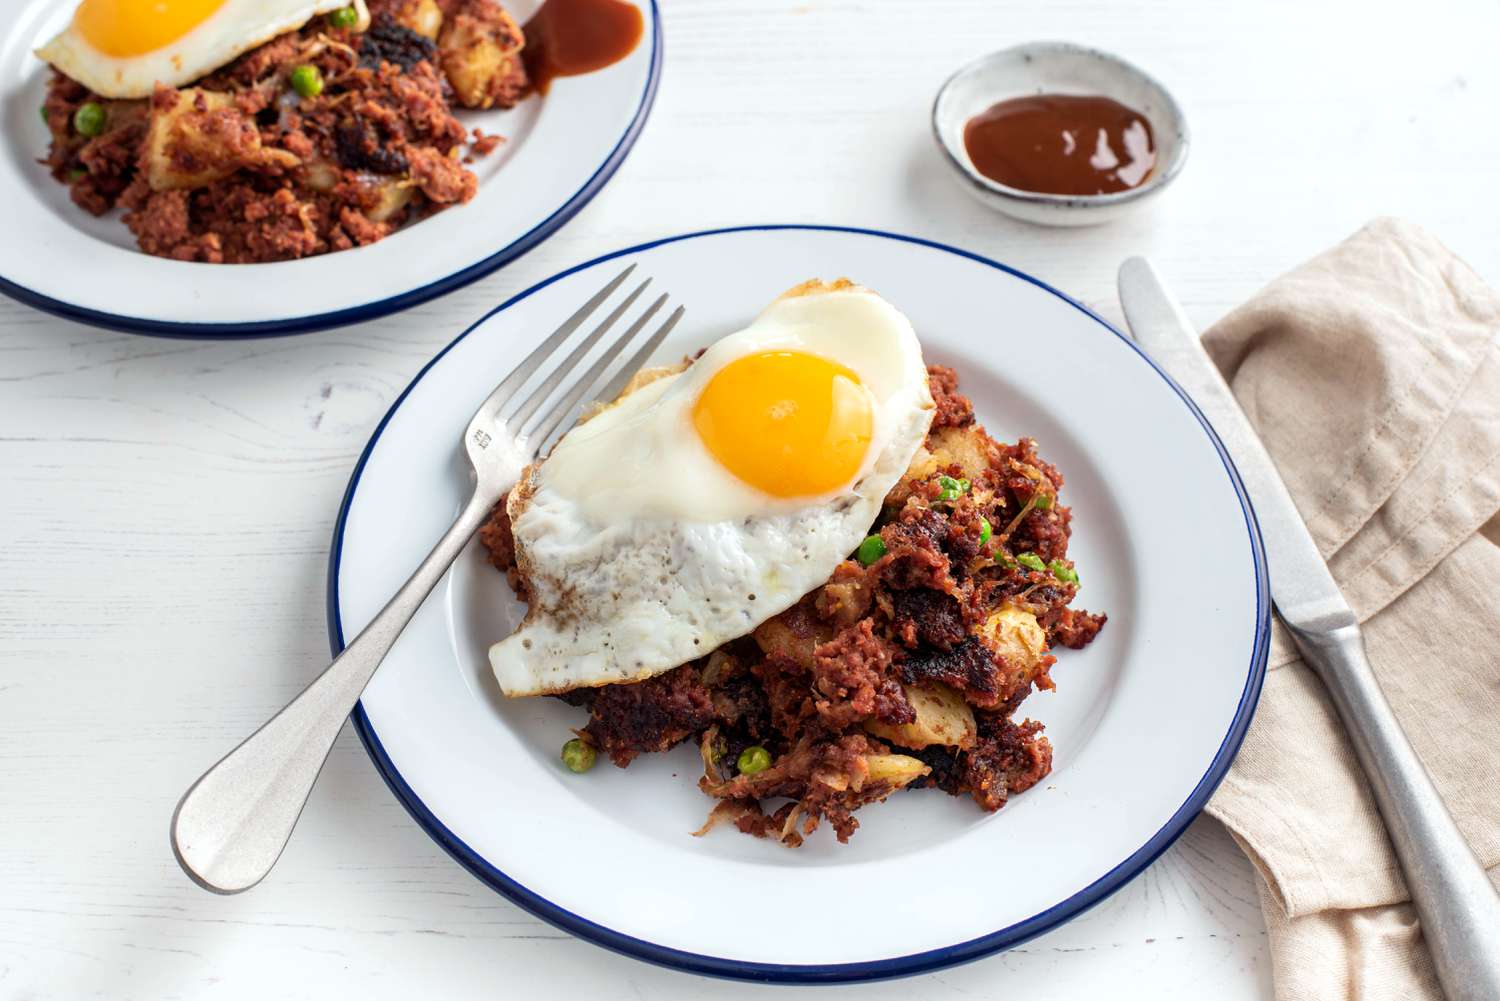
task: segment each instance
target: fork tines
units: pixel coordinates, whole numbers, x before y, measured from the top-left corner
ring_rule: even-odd
[[[595,393],[595,388],[610,367],[668,302],[668,294],[659,295],[621,334],[606,345],[587,369],[563,389],[564,382],[608,333],[625,316],[650,284],[649,277],[641,282],[550,371],[515,409],[502,413],[506,403],[535,376],[543,373],[547,362],[595,312],[609,300],[636,268],[633,263],[608,283],[523,360],[521,364],[498,386],[483,410],[491,410],[497,424],[528,444],[528,451],[539,453],[567,428],[586,399],[614,400],[680,320],[685,310],[679,305],[618,369],[608,383]]]

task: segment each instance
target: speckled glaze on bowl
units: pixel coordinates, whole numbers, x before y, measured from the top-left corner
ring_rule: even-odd
[[[1189,146],[1188,128],[1180,106],[1162,84],[1135,66],[1109,53],[1066,42],[1032,42],[988,54],[959,69],[940,89],[932,109],[932,126],[939,148],[965,189],[986,205],[1013,217],[1042,225],[1063,226],[1091,225],[1114,219],[1160,194],[1183,169]],[[1063,195],[1031,192],[1001,184],[977,172],[962,140],[966,121],[998,101],[1041,93],[1109,96],[1142,114],[1150,123],[1156,142],[1157,163],[1143,184],[1127,191],[1098,195]]]

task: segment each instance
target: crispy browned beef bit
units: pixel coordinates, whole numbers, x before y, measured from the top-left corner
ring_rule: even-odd
[[[947,529],[942,546],[951,563],[950,572],[957,580],[966,575],[969,562],[980,555],[984,521],[986,517],[969,496],[963,496],[953,504],[947,516]]]
[[[373,18],[369,29],[361,38],[359,44],[359,55],[360,65],[369,69],[376,69],[382,61],[398,66],[403,70],[409,70],[420,61],[435,62],[436,46],[432,40],[413,30],[400,24],[388,14],[380,13]]]
[[[243,257],[256,260],[266,260],[285,255],[299,257],[315,253],[319,243],[319,238],[315,225],[308,217],[305,205],[288,188],[278,188],[268,197],[259,197],[241,186],[227,192],[224,203],[232,213],[251,224],[244,229],[242,236]]]
[[[591,711],[594,702],[601,688],[583,688],[555,694],[551,696],[571,706]]]
[[[466,202],[474,197],[477,192],[477,180],[474,174],[463,167],[460,161],[431,147],[419,148],[410,150],[410,178],[433,203],[441,205]]]
[[[896,652],[887,640],[875,634],[873,620],[865,619],[841,630],[834,638],[815,649],[812,683],[819,696],[814,701],[815,710],[830,730],[840,730],[872,718],[896,725],[914,722],[915,714],[896,679],[892,668]]]
[[[904,646],[912,650],[926,645],[946,652],[963,641],[969,634],[962,607],[957,599],[950,594],[925,588],[892,590],[889,593],[894,612],[892,625],[896,636]]]
[[[499,135],[487,135],[481,130],[476,128],[473,132],[473,140],[471,144],[471,161],[488,155],[505,142],[504,137]]]
[[[1049,643],[1075,649],[1081,649],[1094,639],[1107,620],[1107,615],[1103,613],[1091,613],[1081,610],[1064,607],[1047,626]]]
[[[908,503],[893,523],[887,527],[892,533],[886,536],[886,529],[881,531],[888,548],[892,546],[917,548],[932,552],[939,552],[948,534],[948,522],[943,513],[924,504]]]
[[[364,169],[379,174],[395,174],[405,172],[409,166],[407,158],[398,150],[390,146],[367,120],[360,118],[344,120],[336,126],[334,135],[336,154],[339,163],[346,168],[354,170]]]
[[[107,130],[98,137],[85,141],[77,152],[77,158],[88,175],[83,179],[100,198],[90,209],[98,209],[99,204],[112,205],[128,184],[126,179],[134,168],[138,148],[147,131],[148,120],[143,110],[122,105],[109,119]]]
[[[812,726],[818,719],[815,699],[808,682],[808,671],[785,655],[771,654],[752,668],[752,674],[760,684],[766,697],[772,726],[784,740],[790,742],[813,729],[821,729],[821,724]]]
[[[728,753],[735,756],[746,747],[772,740],[776,735],[771,720],[771,709],[765,691],[754,676],[745,672],[718,681],[710,688],[715,714],[720,722]]]
[[[784,804],[771,814],[766,814],[762,809],[759,801],[752,798],[734,799],[721,799],[711,812],[708,821],[698,833],[703,834],[720,822],[731,821],[740,832],[754,837],[777,840],[794,847],[800,846],[804,836],[797,828],[800,812],[794,815],[799,805],[794,801]]]
[[[940,591],[952,591],[954,586],[950,573],[949,560],[941,547],[947,536],[947,522],[942,514],[913,500],[904,507],[896,520],[884,526],[879,533],[886,547],[886,555],[876,564],[882,585],[889,589],[929,588]]]
[[[269,77],[295,57],[303,50],[304,40],[300,33],[293,32],[278,37],[252,50],[204,80],[203,84],[212,90],[227,90],[236,87],[249,87]]]
[[[849,626],[866,615],[874,599],[874,583],[868,570],[854,560],[845,560],[835,570],[829,582],[817,591],[813,597],[817,616],[835,626]]]
[[[507,571],[515,567],[515,545],[509,516],[506,507],[509,497],[508,493],[501,497],[493,507],[487,520],[479,530],[479,539],[487,554],[490,562],[500,571]]]
[[[1032,787],[1051,771],[1052,749],[1049,741],[1041,735],[1042,725],[1030,720],[1017,724],[1006,718],[982,715],[978,717],[980,735],[978,744],[964,755],[963,787],[984,810],[991,812],[1000,809],[1011,795],[1018,794]]]
[[[1014,552],[1032,552],[1045,562],[1065,558],[1070,534],[1071,510],[1065,507],[1048,510],[1032,510],[1010,538]]]
[[[524,602],[529,598],[527,582],[517,567],[514,541],[509,514],[506,508],[509,495],[505,494],[497,502],[488,519],[481,527],[478,534],[481,543],[487,554],[490,563],[506,575],[509,584],[518,599]]]
[[[826,819],[844,843],[859,825],[851,813],[863,804],[884,799],[896,788],[890,782],[871,779],[869,756],[889,753],[889,749],[866,735],[855,733],[828,740],[804,739],[774,761],[768,769],[752,775],[739,775],[719,781],[707,775],[698,783],[709,795],[727,801],[716,808],[704,830],[721,820],[733,820],[742,832],[774,838],[796,847]],[[780,796],[790,796],[796,801],[778,810],[767,823],[758,802]]]
[[[1063,488],[1064,482],[1062,474],[1052,465],[1039,457],[1036,450],[1037,444],[1034,439],[1023,437],[1013,444],[1001,446],[1001,457],[1002,461],[1031,467],[1041,472],[1051,484],[1054,492]],[[1007,486],[1014,490],[1019,496],[1029,498],[1034,489],[1034,481],[1021,474],[1021,470],[1012,464],[1011,475],[1007,480]]]
[[[617,766],[625,768],[638,754],[664,751],[711,725],[716,720],[712,697],[703,685],[696,665],[686,665],[667,673],[638,683],[611,685],[599,689],[593,701],[591,719],[583,731],[590,741],[606,753]]]
[[[958,376],[952,368],[940,365],[929,365],[927,369],[929,386],[936,408],[932,425],[933,430],[949,427],[962,427],[974,423],[973,407],[969,399],[957,392]]]
[[[967,752],[935,745],[913,753],[932,769],[927,776],[912,783],[912,788],[930,786],[954,795],[971,795],[982,808],[991,813],[1000,809],[1010,796],[1025,791],[1050,773],[1052,754],[1050,742],[1042,735],[1042,725],[1030,720],[1017,724],[1010,720],[1007,713],[976,713],[979,735],[976,745]]]
[[[993,706],[999,698],[1003,665],[977,638],[970,636],[949,650],[929,650],[907,653],[899,666],[902,681],[909,684],[931,681],[942,682],[964,693],[970,702],[982,706]]]
[[[893,649],[883,637],[874,633],[873,622],[866,618],[836,633],[818,619],[814,595],[756,631],[755,638],[764,659],[751,669],[767,696],[771,720],[776,730],[790,740],[808,732],[835,732],[873,717],[897,724],[912,721],[912,711],[896,680]]]

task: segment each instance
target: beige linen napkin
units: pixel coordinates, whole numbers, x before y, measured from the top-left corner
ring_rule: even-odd
[[[1210,329],[1203,339],[1271,453],[1344,593],[1364,625],[1370,659],[1402,725],[1492,879],[1500,884],[1500,517],[1500,297],[1430,235],[1409,223],[1378,219],[1339,246],[1279,279]],[[1326,694],[1277,625],[1262,699],[1244,746],[1207,811],[1226,825],[1255,865],[1269,928],[1277,997],[1283,1001],[1440,997],[1417,921],[1376,807]]]

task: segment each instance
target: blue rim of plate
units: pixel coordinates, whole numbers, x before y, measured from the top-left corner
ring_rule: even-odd
[[[657,0],[649,0],[652,29],[650,66],[640,102],[621,139],[584,185],[543,221],[491,256],[427,285],[379,301],[305,317],[223,324],[152,320],[108,313],[78,306],[39,294],[0,275],[0,293],[45,313],[105,329],[162,338],[232,340],[282,336],[312,332],[372,320],[422,304],[485,277],[538,246],[572,218],[602,190],[632,149],[651,111],[660,82],[663,55],[662,26]]]
[[[438,820],[406,782],[385,751],[361,703],[351,716],[359,737],[387,785],[420,826],[472,875],[535,917],[614,952],[660,966],[724,979],[781,984],[826,984],[864,982],[915,975],[969,962],[1013,947],[1071,920],[1130,882],[1176,841],[1219,786],[1242,742],[1254,712],[1264,680],[1271,633],[1268,573],[1259,526],[1243,482],[1223,443],[1193,400],[1131,339],[1091,309],[1036,278],[978,254],[922,238],[865,228],[798,224],[762,224],[697,231],[659,239],[606,254],[553,275],[495,307],[448,344],[413,378],[380,421],[356,464],[338,512],[331,545],[327,605],[331,651],[336,657],[345,646],[338,604],[339,567],[347,517],[367,461],[385,429],[412,390],[453,347],[496,314],[561,279],[598,264],[674,242],[733,233],[794,230],[848,233],[894,240],[951,254],[986,265],[1034,285],[1081,311],[1132,348],[1191,410],[1219,455],[1241,505],[1252,552],[1256,600],[1256,632],[1244,688],[1231,726],[1209,767],[1188,798],[1160,830],[1140,848],[1087,887],[1036,915],[988,934],[956,945],[888,959],[825,965],[759,963],[714,957],[657,945],[596,924],[545,899],[494,867]]]

